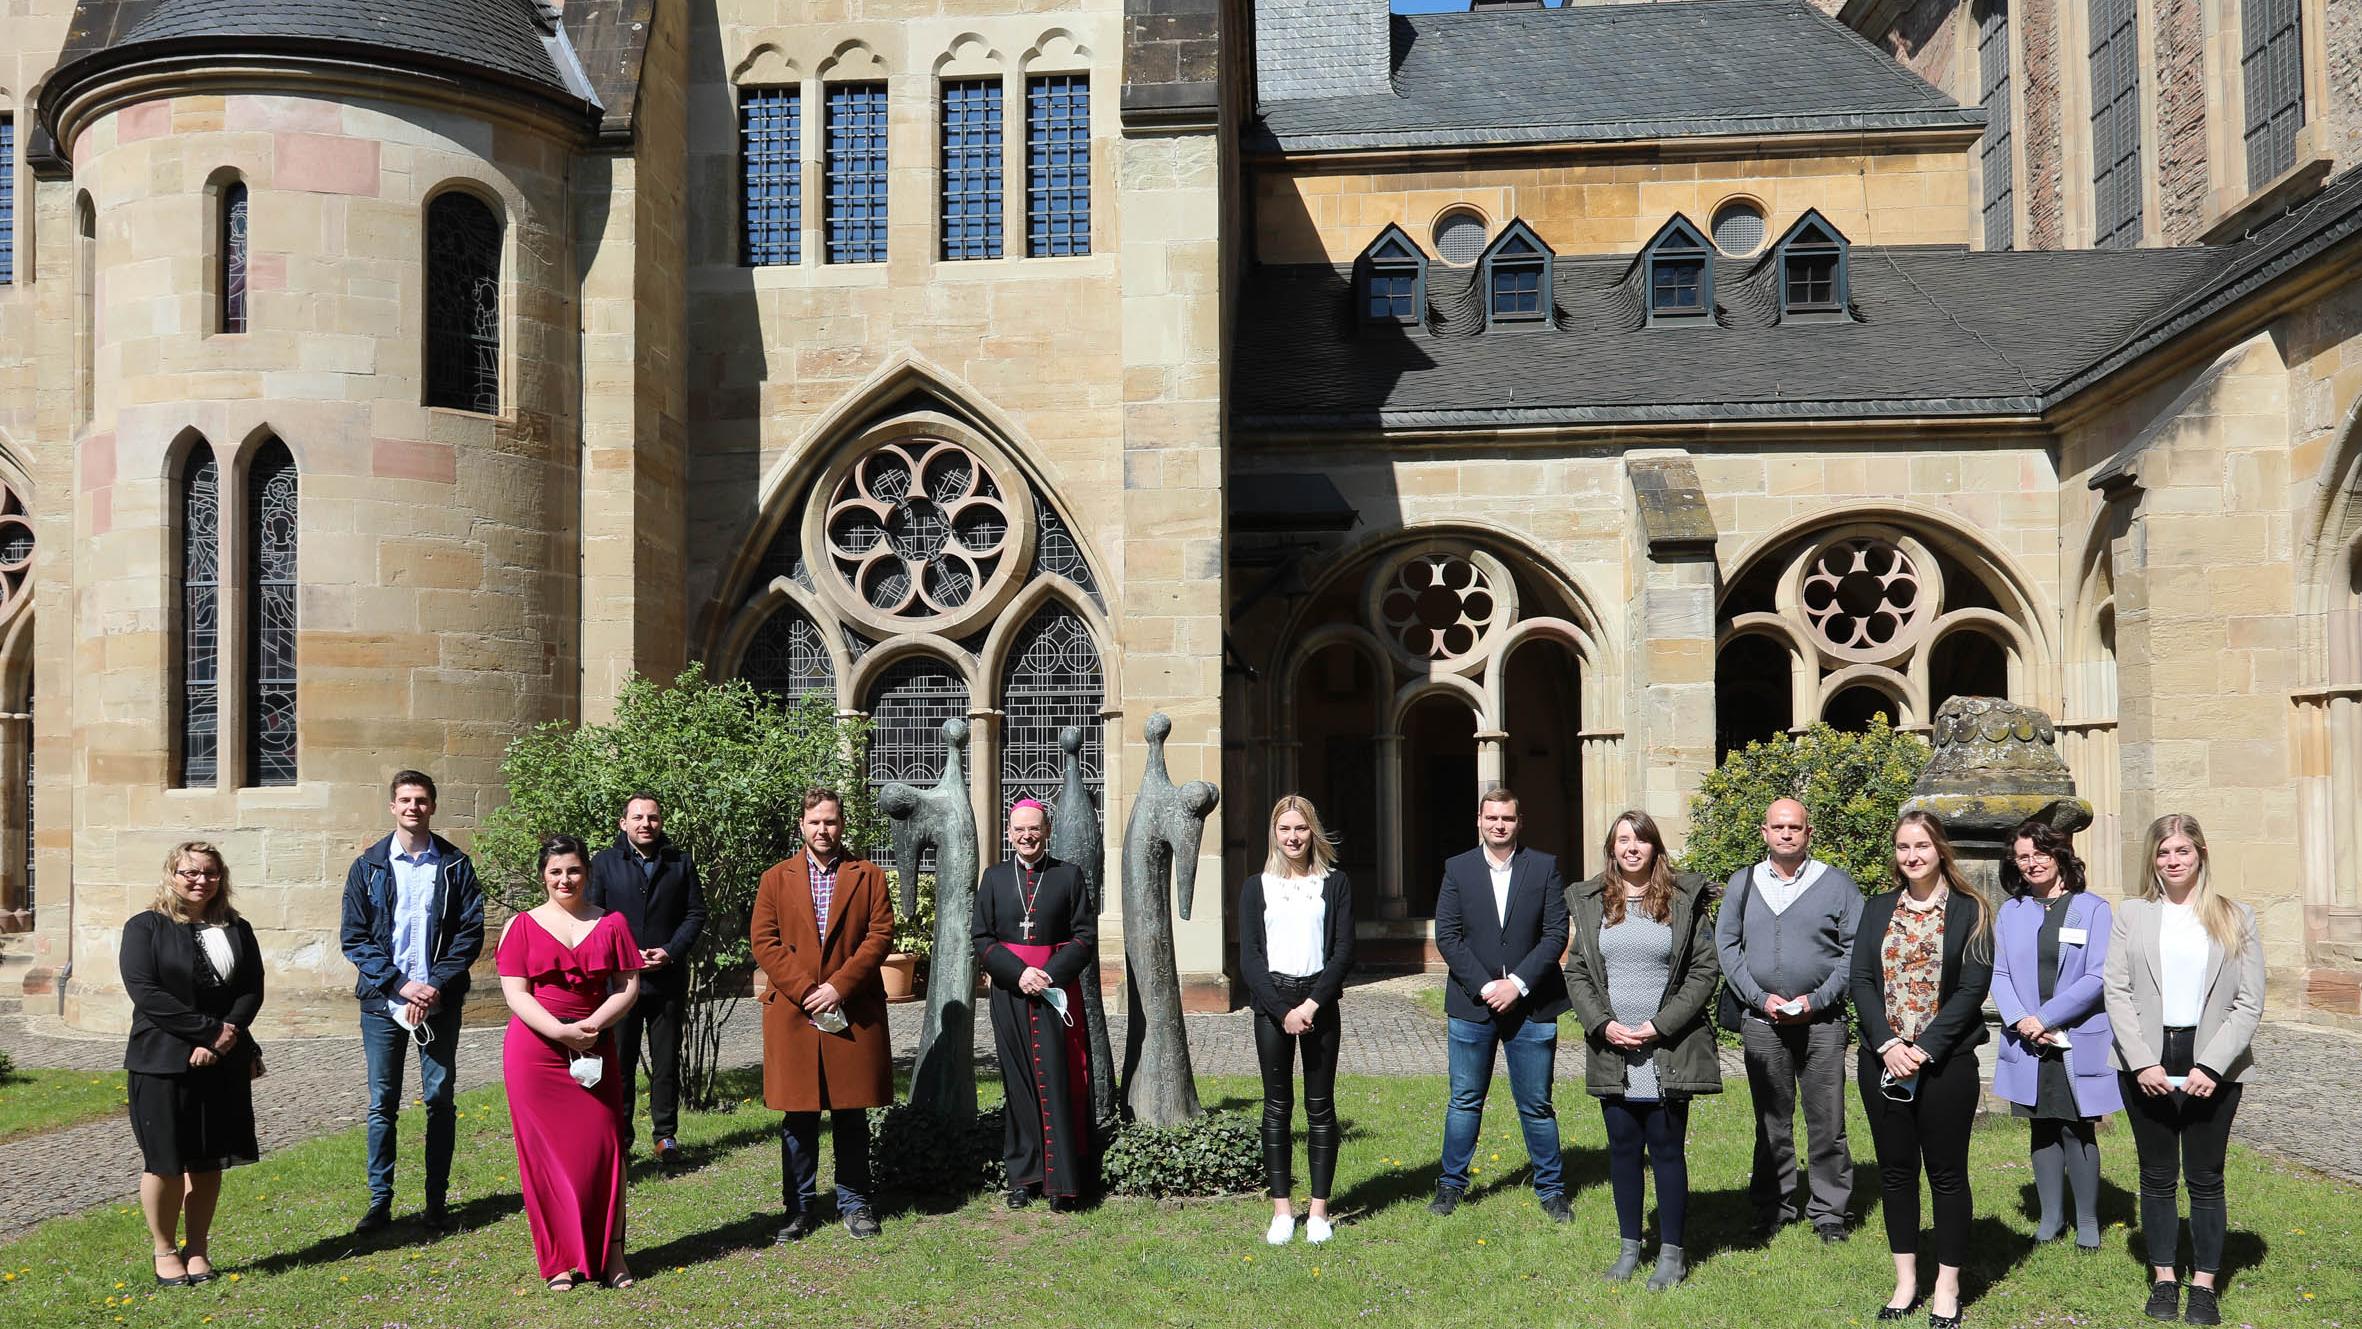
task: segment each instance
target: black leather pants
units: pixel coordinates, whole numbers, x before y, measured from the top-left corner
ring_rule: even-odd
[[[1341,1028],[1338,1007],[1333,1003],[1321,1007],[1304,1035],[1285,1034],[1280,1021],[1258,1011],[1255,1018],[1255,1035],[1264,1088],[1262,1139],[1269,1197],[1288,1198],[1292,1187],[1292,1140],[1295,1060],[1299,1044],[1302,1051],[1308,1163],[1312,1199],[1327,1200],[1334,1177],[1340,1133],[1333,1101]],[[1284,1001],[1299,1005],[1311,992],[1312,980],[1273,975],[1273,985]]]

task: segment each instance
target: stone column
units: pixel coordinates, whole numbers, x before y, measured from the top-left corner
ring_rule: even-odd
[[[1381,825],[1390,829],[1379,833],[1379,885],[1378,917],[1386,919],[1402,919],[1408,917],[1403,838],[1400,830],[1404,816],[1403,735],[1393,732],[1377,734],[1377,801]]]
[[[1638,760],[1637,802],[1661,823],[1676,849],[1686,840],[1688,800],[1714,765],[1716,612],[1719,578],[1714,553],[1716,533],[1693,462],[1685,451],[1629,455],[1626,465],[1633,491],[1638,539],[1633,663],[1637,705],[1634,758]],[[1612,818],[1620,807],[1603,807],[1598,815]]]
[[[1503,782],[1505,773],[1505,750],[1508,734],[1501,730],[1480,730],[1475,734],[1477,765],[1476,789],[1471,793],[1471,802],[1482,796],[1484,790]]]

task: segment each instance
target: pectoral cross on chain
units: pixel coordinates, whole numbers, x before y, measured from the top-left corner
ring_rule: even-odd
[[[1035,927],[1034,921],[1029,917],[1021,922],[1021,930],[1025,941],[1030,945]]]

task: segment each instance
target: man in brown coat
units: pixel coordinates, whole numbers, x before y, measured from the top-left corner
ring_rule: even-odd
[[[881,1230],[868,1196],[872,1183],[866,1109],[892,1102],[892,1055],[880,965],[890,946],[893,922],[887,879],[879,867],[844,852],[842,798],[831,789],[815,788],[806,792],[800,826],[804,849],[764,873],[755,899],[750,930],[753,957],[770,981],[762,1000],[766,1105],[781,1112],[782,1190],[789,1221],[776,1235],[781,1244],[799,1240],[814,1230],[820,1113],[831,1113],[838,1212],[855,1238],[875,1237]]]

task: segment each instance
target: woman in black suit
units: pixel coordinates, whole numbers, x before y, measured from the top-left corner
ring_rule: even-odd
[[[1974,1048],[1988,1037],[1980,1012],[1992,982],[1993,908],[1961,869],[1940,823],[1924,812],[1909,812],[1897,821],[1889,873],[1897,888],[1865,900],[1852,948],[1850,989],[1862,1036],[1858,1076],[1881,1174],[1883,1211],[1895,1270],[1895,1290],[1875,1319],[1903,1320],[1918,1303],[1919,1181],[1923,1163],[1931,1191],[1937,1274],[1929,1300],[1928,1324],[1935,1329],[1960,1325],[1959,1277],[1967,1256],[1973,1204],[1967,1170],[1970,1136],[1982,1083]]]
[[[164,877],[151,908],[128,920],[122,934],[118,969],[135,1010],[125,1057],[132,1130],[145,1159],[140,1198],[153,1241],[156,1283],[165,1286],[194,1285],[216,1277],[207,1244],[224,1168],[257,1160],[251,1080],[261,1074],[261,1056],[248,1030],[264,998],[263,961],[252,929],[231,907],[229,873],[218,849],[204,841],[176,845],[166,859]]]
[[[1338,1003],[1355,948],[1350,883],[1335,865],[1334,849],[1311,802],[1293,793],[1280,799],[1273,810],[1265,870],[1245,879],[1240,902],[1240,968],[1255,1010],[1255,1035],[1265,1094],[1262,1136],[1268,1191],[1275,1207],[1266,1240],[1275,1246],[1291,1240],[1294,1227],[1291,1193],[1293,1082],[1298,1045],[1302,1050],[1310,1196],[1305,1238],[1315,1244],[1331,1237],[1326,1207],[1337,1158],[1339,1132],[1333,1097],[1341,1028]]]

